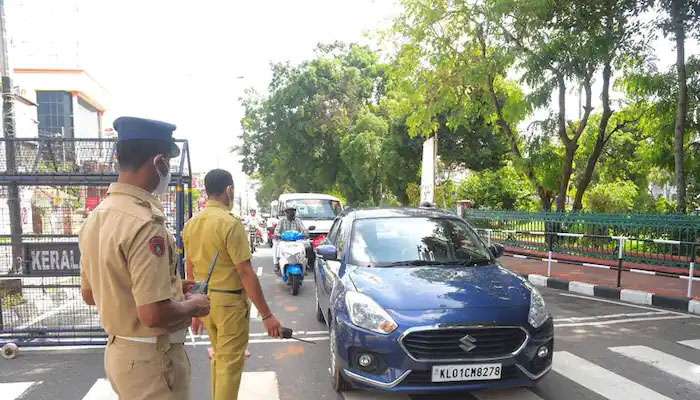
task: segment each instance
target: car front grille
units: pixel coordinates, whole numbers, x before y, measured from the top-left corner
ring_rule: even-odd
[[[428,360],[433,361],[452,360],[487,359],[508,357],[521,348],[527,338],[527,334],[523,329],[516,327],[462,327],[456,328],[421,330],[411,332],[402,338],[402,344],[407,352],[416,360]]]

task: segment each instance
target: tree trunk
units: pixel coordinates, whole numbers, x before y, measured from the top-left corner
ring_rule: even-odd
[[[503,108],[495,89],[494,83],[495,77],[491,74],[487,74],[487,87],[497,115],[497,124],[504,132],[508,138],[510,143],[513,156],[516,161],[522,164],[529,182],[534,186],[539,197],[542,207],[546,211],[550,211],[552,202],[551,194],[538,180],[533,166],[523,155],[519,147],[518,138],[508,122],[504,119]],[[487,59],[486,42],[483,33],[483,29],[478,29],[476,33],[480,45],[482,58]]]
[[[603,84],[601,98],[603,111],[598,129],[598,133],[594,147],[587,161],[587,165],[581,178],[578,183],[574,202],[572,207],[573,211],[578,211],[582,210],[582,201],[584,194],[591,182],[595,167],[602,153],[607,142],[607,128],[613,112],[610,107],[610,101],[609,92],[612,73],[611,64],[609,60],[604,64],[603,75]]]
[[[682,213],[686,213],[686,183],[684,165],[685,160],[684,141],[684,137],[687,114],[688,102],[686,68],[684,51],[685,53],[685,17],[683,14],[685,0],[672,0],[671,7],[672,16],[676,46],[676,66],[679,89],[678,93],[676,117],[675,122],[674,147],[675,176],[677,195],[677,212]]]
[[[586,102],[583,115],[574,133],[573,137],[569,137],[567,130],[566,111],[566,84],[563,76],[560,73],[557,77],[559,92],[559,97],[558,104],[559,108],[558,119],[558,134],[565,148],[565,157],[561,172],[559,192],[556,199],[556,212],[565,212],[569,185],[574,168],[573,165],[576,152],[579,146],[578,142],[587,125],[592,109],[591,105],[592,99],[592,91],[591,76],[592,72],[590,72],[584,79],[583,85],[586,95]]]

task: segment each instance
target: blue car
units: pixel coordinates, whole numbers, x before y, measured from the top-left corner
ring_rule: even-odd
[[[377,209],[348,211],[337,218],[325,242],[317,248],[315,283],[317,318],[327,323],[330,337],[329,368],[334,389],[340,392],[352,387],[392,392],[420,394],[527,386],[533,385],[551,369],[553,346],[553,323],[540,293],[524,279],[498,265],[495,260],[503,253],[503,247],[495,244],[487,247],[467,222],[451,214],[434,209]]]

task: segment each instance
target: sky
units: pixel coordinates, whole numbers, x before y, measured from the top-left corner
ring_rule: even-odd
[[[89,71],[109,92],[104,126],[110,126],[113,119],[121,115],[131,115],[164,120],[178,125],[175,136],[189,140],[194,172],[205,172],[213,168],[224,168],[233,172],[240,188],[248,183],[230,149],[239,142],[241,110],[239,98],[247,87],[264,93],[271,76],[270,63],[287,61],[297,63],[310,58],[318,42],[353,41],[376,46],[376,40],[367,36],[387,27],[400,10],[396,0],[201,0],[196,2],[176,0],[7,0],[6,9],[11,47],[10,62],[17,65],[32,57],[59,63],[74,64]],[[673,45],[661,39],[656,44],[662,68],[674,62]],[[690,42],[687,51],[688,55],[700,51],[697,42]],[[569,109],[575,118],[576,97],[571,96]]]
[[[318,42],[351,41],[370,44],[374,42],[366,36],[390,24],[399,7],[393,0],[272,0],[222,1],[208,0],[192,1],[170,0],[8,0],[6,13],[10,37],[27,48],[16,52],[20,64],[25,58],[50,56],[52,62],[75,64],[87,70],[109,93],[104,126],[110,126],[113,119],[121,115],[131,115],[164,120],[178,125],[174,136],[189,140],[194,172],[205,172],[216,167],[231,170],[242,188],[246,181],[231,149],[237,142],[242,114],[239,98],[247,87],[264,92],[271,77],[270,63],[287,61],[297,63],[309,58]],[[47,48],[55,49],[47,54]]]

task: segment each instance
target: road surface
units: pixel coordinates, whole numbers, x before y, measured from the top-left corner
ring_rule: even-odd
[[[700,317],[546,289],[542,292],[555,319],[555,351],[553,371],[534,388],[499,392],[460,393],[446,396],[384,396],[374,393],[354,391],[339,395],[330,389],[328,371],[328,338],[325,326],[315,320],[313,280],[308,278],[298,297],[292,297],[272,271],[271,250],[263,248],[257,251],[254,262],[268,300],[284,324],[293,328],[301,337],[316,340],[316,346],[265,337],[259,316],[251,321],[251,357],[246,365],[239,399],[286,400],[324,399],[345,400],[383,399],[388,400],[418,399],[541,400],[588,400],[611,399],[618,400],[657,399],[700,400]],[[53,400],[57,399],[94,400],[116,399],[104,377],[102,348],[97,348],[23,351],[17,359],[10,361],[0,360],[0,400]],[[206,336],[189,339],[187,348],[193,368],[193,399],[209,399],[209,364],[207,358],[207,340]]]

